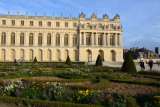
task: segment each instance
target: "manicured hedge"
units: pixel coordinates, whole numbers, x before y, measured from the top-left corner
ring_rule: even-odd
[[[114,79],[110,79],[111,83],[112,82],[124,83],[133,84],[145,85],[150,86],[155,86],[160,87],[160,82],[154,82],[140,81],[134,81],[126,80]]]
[[[33,100],[25,98],[16,97],[4,96],[0,96],[0,101],[7,103],[15,104],[20,106],[23,107],[21,106],[36,107],[102,107],[98,105],[94,105],[88,104],[89,105],[85,104],[79,104],[67,102],[54,101],[50,101],[46,100],[45,101],[41,100]]]

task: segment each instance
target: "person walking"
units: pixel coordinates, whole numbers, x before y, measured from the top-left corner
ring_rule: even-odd
[[[150,59],[148,67],[149,65],[150,69],[151,71],[153,66],[153,61],[151,60]]]
[[[14,62],[15,66],[17,62],[15,58]]]
[[[145,68],[143,60],[141,60],[140,63],[141,70],[142,72]]]

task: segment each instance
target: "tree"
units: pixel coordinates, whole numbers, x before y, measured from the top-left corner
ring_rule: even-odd
[[[68,54],[65,64],[70,65],[71,65],[71,63],[69,55]]]
[[[124,62],[122,66],[122,71],[125,72],[137,72],[135,64],[133,61],[133,59],[131,55],[131,53],[128,53],[125,58]]]
[[[100,54],[99,54],[97,58],[95,66],[103,66],[102,60]]]
[[[35,64],[37,62],[37,58],[35,57],[33,61]]]

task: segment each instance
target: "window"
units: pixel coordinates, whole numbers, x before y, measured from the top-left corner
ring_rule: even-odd
[[[98,26],[100,29],[102,27],[102,23],[99,23]]]
[[[114,45],[115,41],[113,40],[115,39],[114,35],[111,35],[110,38],[110,45]]]
[[[60,27],[60,22],[56,22],[56,27]]]
[[[65,27],[68,27],[68,22],[65,22]]]
[[[88,34],[86,36],[86,45],[91,45],[91,36],[92,35]]]
[[[42,21],[39,21],[39,26],[42,26]]]
[[[30,26],[33,26],[33,21],[30,21]]]
[[[15,33],[12,32],[11,35],[11,45],[14,45],[15,43]]]
[[[51,45],[51,34],[49,32],[47,35],[47,45]]]
[[[38,36],[38,45],[42,45],[42,35],[41,32]]]
[[[75,21],[73,24],[73,27],[77,27],[77,23]]]
[[[86,26],[88,29],[90,27],[90,23],[87,23]]]
[[[59,46],[60,44],[60,35],[58,34],[56,34],[56,45]]]
[[[110,28],[113,29],[113,24],[110,24]]]
[[[30,33],[29,36],[29,45],[33,45],[33,33]]]
[[[20,45],[24,45],[24,33],[21,33],[20,36]]]
[[[98,45],[102,45],[103,37],[102,33],[101,35],[100,33],[98,36]]]
[[[64,37],[64,45],[67,46],[68,44],[68,34],[65,34]]]
[[[4,45],[6,44],[6,33],[3,32],[1,36],[1,44]]]
[[[77,35],[75,33],[73,36],[73,45],[77,45]]]
[[[49,22],[47,23],[48,27],[51,27],[51,22]]]
[[[15,27],[15,20],[13,20],[11,22],[13,27],[14,25]]]
[[[24,26],[24,21],[22,19],[21,24],[21,26]]]
[[[6,20],[2,20],[2,25],[6,25]]]

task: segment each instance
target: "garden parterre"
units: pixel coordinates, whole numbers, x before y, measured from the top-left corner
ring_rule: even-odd
[[[148,75],[148,73],[141,73],[131,74],[120,72],[120,68],[97,67],[82,65],[84,64],[78,65],[76,64],[71,67],[64,64],[56,64],[54,65],[50,63],[22,63],[18,64],[6,63],[5,64],[1,63],[0,66],[0,76],[1,80],[0,87],[0,96],[9,96],[17,98],[21,97],[22,98],[42,100],[51,101],[58,101],[75,103],[84,104],[94,104],[98,106],[111,106],[124,107],[131,103],[137,103],[132,100],[137,99],[136,100],[140,106],[149,105],[159,106],[159,93],[154,93],[142,95],[130,95],[120,94],[113,90],[109,92],[107,89],[112,85],[112,81],[126,83],[138,84],[145,85],[152,85],[147,81],[138,81],[132,80],[133,77],[152,78],[159,78],[159,76],[154,76],[155,73]],[[15,78],[21,78],[24,80],[17,82],[9,82]],[[54,79],[34,79],[31,77],[48,77]],[[159,87],[159,80],[154,81],[157,87]],[[81,85],[73,84],[81,81]],[[147,95],[148,99],[141,101],[143,98],[144,100]],[[61,78],[56,80],[54,77]],[[84,84],[84,83],[88,81],[88,84]],[[72,82],[72,85],[68,84]],[[6,80],[11,79],[8,81]],[[132,97],[132,99],[129,98]]]

